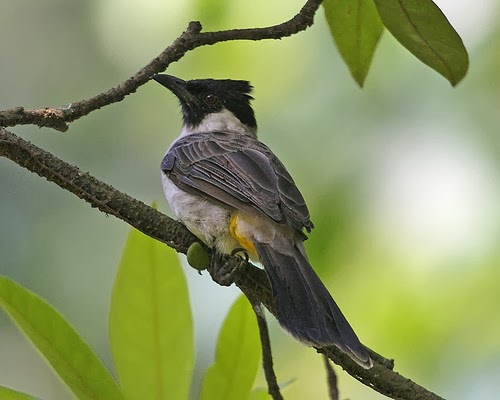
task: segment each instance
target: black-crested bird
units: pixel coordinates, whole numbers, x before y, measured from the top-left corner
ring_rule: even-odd
[[[236,249],[243,248],[253,260],[261,262],[269,280],[277,311],[276,316],[281,326],[301,342],[320,347],[335,345],[363,367],[369,368],[373,365],[369,355],[327,290],[309,263],[303,243],[306,238],[304,231],[310,232],[313,227],[305,201],[285,167],[271,150],[257,139],[257,123],[250,103],[252,87],[248,81],[203,79],[185,81],[169,75],[159,74],[151,77],[176,95],[182,107],[183,128],[179,137],[169,148],[161,164],[164,193],[174,214],[187,228],[218,254],[230,254]]]

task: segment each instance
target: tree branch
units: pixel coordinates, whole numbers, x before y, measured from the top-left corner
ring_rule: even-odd
[[[283,400],[279,385],[274,370],[270,340],[268,328],[261,302],[254,296],[244,292],[251,304],[256,316],[260,337],[262,353],[262,363],[265,377],[268,387],[268,392],[271,396],[273,400]]]
[[[339,400],[338,381],[337,377],[332,365],[331,366],[330,359],[324,354],[323,353],[323,358],[326,372],[329,391],[329,394],[330,400]]]
[[[315,14],[321,4],[322,0],[308,0],[299,12],[289,20],[277,25],[259,28],[236,29],[212,32],[201,32],[203,26],[198,22],[194,21],[190,22],[187,28],[174,42],[134,75],[116,86],[106,91],[88,99],[75,102],[61,108],[47,108],[28,110],[21,106],[0,112],[0,126],[7,127],[11,126],[32,124],[41,127],[49,127],[63,132],[68,129],[68,124],[104,106],[121,101],[128,95],[135,92],[139,87],[148,82],[151,76],[157,73],[162,72],[172,63],[182,58],[187,52],[202,46],[228,41],[241,40],[248,40],[255,41],[267,39],[279,39],[290,36],[304,30],[313,24]]]
[[[19,165],[69,191],[105,213],[119,218],[147,235],[164,243],[180,252],[185,253],[191,244],[200,241],[181,224],[143,203],[101,181],[26,141],[5,129],[0,127],[0,155],[10,159]],[[370,352],[375,365],[369,370],[363,368],[335,347],[317,349],[355,378],[364,384],[385,395],[394,399],[423,400],[438,400],[443,399],[392,370],[390,361],[371,351]],[[260,301],[272,314],[276,313],[268,280],[264,271],[248,263],[244,274],[238,274],[235,284],[245,293]]]
[[[0,155],[10,159],[19,165],[72,193],[106,214],[115,216],[151,237],[165,243],[180,252],[186,253],[190,245],[199,240],[182,225],[143,203],[99,180],[15,135],[2,127],[31,124],[41,127],[48,127],[61,131],[66,131],[70,123],[104,106],[121,101],[126,96],[134,92],[149,80],[152,75],[164,71],[171,63],[179,60],[189,51],[202,46],[233,40],[251,40],[278,39],[292,35],[301,31],[312,25],[315,14],[321,4],[321,0],[307,0],[301,11],[285,23],[263,28],[237,29],[214,32],[201,32],[202,28],[200,22],[191,22],[183,33],[159,55],[134,75],[116,86],[91,98],[73,103],[64,108],[46,108],[30,110],[18,107],[0,112]],[[339,365],[357,380],[379,392],[395,399],[422,400],[437,400],[441,398],[392,370],[392,361],[370,351],[375,366],[369,370],[364,369],[335,347],[316,349]],[[264,271],[249,264],[245,269],[245,273],[238,275],[235,283],[246,294],[258,300],[274,314],[275,310],[268,280]]]

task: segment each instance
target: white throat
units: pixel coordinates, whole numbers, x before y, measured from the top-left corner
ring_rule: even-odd
[[[217,131],[228,132],[235,132],[255,136],[256,134],[255,130],[242,123],[232,112],[224,108],[224,109],[216,113],[208,114],[197,126],[188,126],[184,125],[180,136],[185,136],[191,134],[209,132]]]

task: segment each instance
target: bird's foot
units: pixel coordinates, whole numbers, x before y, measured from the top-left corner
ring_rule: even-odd
[[[244,249],[240,248],[236,248],[231,252],[230,256],[218,253],[214,250],[211,257],[209,271],[214,281],[223,286],[229,286],[233,283],[248,261],[249,259],[248,255]],[[239,254],[243,252],[243,257]]]

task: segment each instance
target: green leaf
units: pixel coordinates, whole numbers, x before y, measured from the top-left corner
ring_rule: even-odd
[[[361,88],[362,87],[369,70],[373,56],[383,30],[383,25],[372,0],[327,0],[323,2],[326,17],[334,40],[341,55],[348,67],[353,77]]]
[[[260,341],[256,318],[252,308],[245,296],[241,297],[233,304],[219,334],[214,364],[209,367],[203,381],[200,400],[221,400],[248,399],[257,374],[260,357]]]
[[[421,61],[445,77],[454,86],[462,80],[468,69],[468,55],[461,38],[438,7],[430,0],[374,0],[380,16],[385,26],[399,42]]]
[[[257,389],[259,390],[254,390],[250,393],[249,400],[269,400],[272,398],[271,397],[266,389]]]
[[[122,399],[122,394],[108,371],[94,352],[69,323],[63,318],[61,314],[40,297],[6,277],[0,276],[0,305],[20,329],[31,341],[77,397],[82,400],[111,399]]]
[[[5,400],[35,400],[36,398],[26,393],[17,391],[3,386],[0,386],[0,399]]]
[[[194,350],[192,321],[186,282],[176,251],[134,229],[127,240],[112,292],[109,326],[112,352],[122,389],[128,400],[143,399],[153,400],[158,399],[187,399],[194,365]]]

